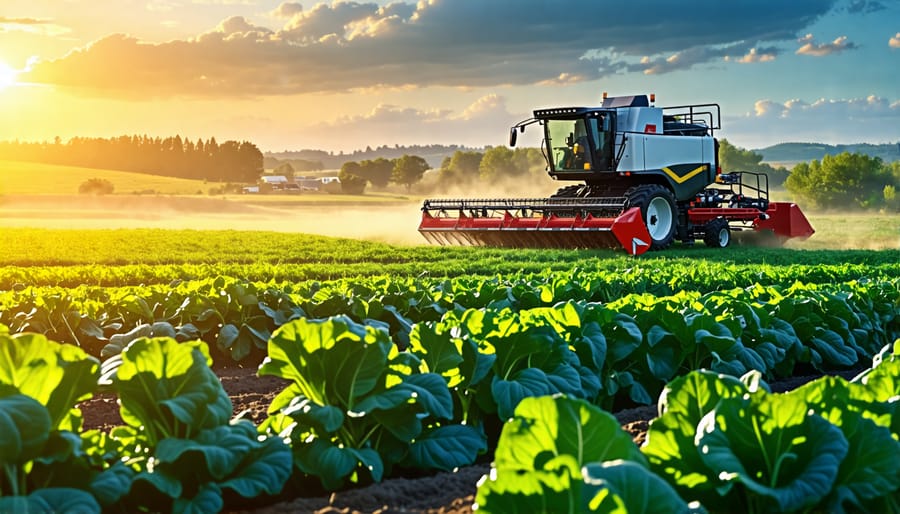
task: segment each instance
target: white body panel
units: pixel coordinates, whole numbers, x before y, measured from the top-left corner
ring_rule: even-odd
[[[709,164],[711,170],[715,166],[714,162],[715,158],[714,141],[712,137],[683,136],[633,133],[627,133],[626,138],[626,148],[619,163],[617,171],[633,171],[656,170],[677,164],[698,163]],[[617,136],[617,143],[621,143],[621,136]]]
[[[617,132],[661,133],[663,132],[663,116],[661,108],[651,107],[628,107],[628,108],[617,108]]]

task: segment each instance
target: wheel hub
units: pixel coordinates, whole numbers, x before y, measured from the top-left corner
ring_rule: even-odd
[[[660,240],[666,237],[671,230],[674,221],[671,207],[665,198],[657,197],[651,200],[647,208],[648,231],[654,240]]]

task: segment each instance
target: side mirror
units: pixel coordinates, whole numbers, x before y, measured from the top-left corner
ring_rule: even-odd
[[[517,131],[515,126],[511,127],[510,131],[509,140],[509,145],[510,147],[514,147],[516,143],[517,137]]]

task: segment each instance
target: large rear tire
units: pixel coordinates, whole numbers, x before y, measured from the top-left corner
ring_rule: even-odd
[[[651,240],[650,250],[661,250],[670,246],[674,240],[677,226],[677,209],[673,193],[665,187],[655,184],[646,184],[632,188],[626,192],[626,210],[633,207],[640,207],[641,214],[650,236]]]
[[[704,242],[707,246],[715,248],[724,248],[730,245],[731,239],[730,228],[727,220],[723,218],[716,218],[706,223],[704,238]]]

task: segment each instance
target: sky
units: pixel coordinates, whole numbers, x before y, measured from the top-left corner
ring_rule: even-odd
[[[603,91],[611,96],[655,93],[658,106],[715,103],[722,107],[722,136],[741,148],[760,148],[781,142],[892,143],[900,142],[900,0],[633,0],[629,1],[443,0],[348,2],[241,0],[3,0],[0,10],[0,140],[32,141],[139,134],[253,142],[263,151],[318,149],[340,152],[384,145],[451,144],[479,147],[505,144],[509,127],[542,107],[599,105]],[[538,130],[530,130],[524,143],[537,145]]]

